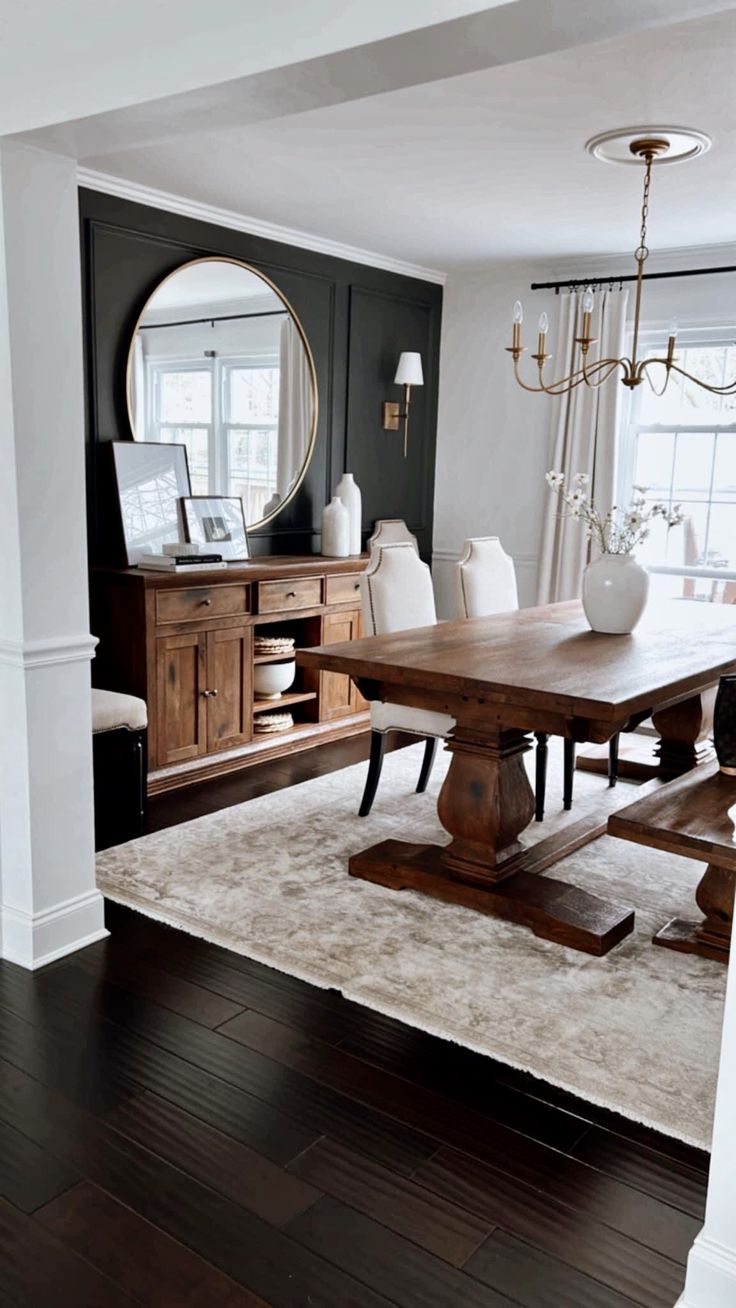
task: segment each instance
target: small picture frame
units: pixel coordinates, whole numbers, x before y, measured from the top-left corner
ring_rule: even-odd
[[[189,496],[182,497],[181,505],[187,541],[204,546],[213,553],[220,553],[227,562],[244,561],[250,557],[242,499],[237,497],[207,496]]]

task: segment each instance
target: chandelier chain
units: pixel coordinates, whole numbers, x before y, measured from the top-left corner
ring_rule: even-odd
[[[649,204],[651,181],[653,159],[652,155],[647,156],[643,193],[641,216],[640,241],[639,251],[636,253],[641,255],[642,260],[648,256],[649,251],[646,243],[647,239],[647,230],[649,211]]]

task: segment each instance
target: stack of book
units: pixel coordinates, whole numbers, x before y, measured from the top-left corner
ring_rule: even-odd
[[[154,553],[143,555],[136,566],[141,569],[179,573],[186,571],[194,571],[204,568],[208,570],[228,568],[220,553],[200,553],[201,546],[178,542],[163,545],[163,553]]]

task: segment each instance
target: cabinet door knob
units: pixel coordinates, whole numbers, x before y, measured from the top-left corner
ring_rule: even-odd
[[[212,603],[212,599],[208,597],[201,600],[200,603],[203,606],[210,606]]]
[[[357,582],[354,584],[354,588],[356,591],[360,589],[360,584],[361,583]]]
[[[203,697],[217,697],[218,693],[218,689],[209,689],[201,692]]]

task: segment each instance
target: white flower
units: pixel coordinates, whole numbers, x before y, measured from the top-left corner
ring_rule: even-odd
[[[551,489],[557,491],[561,489],[564,483],[564,473],[551,470],[546,473],[546,480]]]
[[[631,510],[626,514],[625,523],[627,527],[633,530],[639,529],[643,523],[643,517],[637,510]]]
[[[571,493],[567,498],[567,502],[574,516],[579,516],[585,505],[587,497],[582,490],[578,488]]]
[[[587,485],[590,479],[587,473],[576,473],[573,479],[574,486],[581,487]]]

